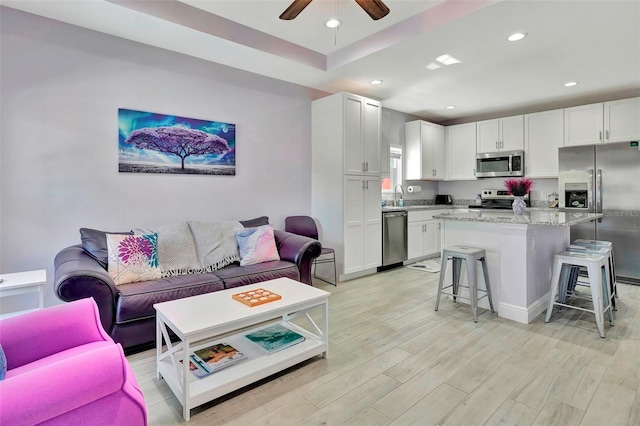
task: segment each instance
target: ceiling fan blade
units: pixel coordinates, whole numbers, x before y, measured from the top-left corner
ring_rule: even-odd
[[[380,0],[355,0],[365,11],[373,20],[378,20],[382,18],[387,15],[390,11],[388,7]]]
[[[313,0],[294,0],[289,6],[279,17],[280,19],[285,20],[291,20],[297,17],[298,14],[302,12],[311,2]]]

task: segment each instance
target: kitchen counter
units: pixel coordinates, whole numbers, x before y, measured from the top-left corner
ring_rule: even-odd
[[[467,205],[451,205],[440,204],[436,205],[414,205],[399,207],[388,206],[382,207],[382,212],[404,211],[425,210],[447,210],[456,209],[468,210]]]
[[[476,247],[484,249],[492,290],[492,297],[499,316],[503,318],[527,324],[545,311],[548,301],[552,268],[555,254],[564,251],[570,242],[570,226],[586,221],[591,221],[603,217],[603,214],[575,213],[566,213],[551,209],[533,208],[527,210],[524,215],[516,215],[508,210],[480,210],[465,212],[450,212],[433,215],[434,219],[442,220],[442,247],[457,245]],[[446,282],[451,282],[451,265],[446,270]],[[480,307],[488,307],[488,302],[484,299],[478,302]],[[466,281],[466,274],[462,274],[461,280]],[[482,289],[484,285],[482,281],[479,285]]]
[[[452,220],[459,221],[484,222],[506,224],[529,225],[556,226],[569,226],[603,217],[603,214],[587,213],[571,213],[560,212],[550,209],[527,209],[524,215],[516,215],[512,212],[508,210],[483,210],[464,212],[454,212],[435,215],[434,219]]]

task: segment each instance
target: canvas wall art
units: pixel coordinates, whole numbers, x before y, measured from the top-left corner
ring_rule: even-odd
[[[235,176],[235,124],[195,119],[177,116],[125,109],[118,109],[119,140],[119,171],[126,173],[200,174],[215,175],[228,175]]]

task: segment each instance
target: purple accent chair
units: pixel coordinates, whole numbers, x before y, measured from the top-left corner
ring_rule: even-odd
[[[0,320],[0,342],[7,358],[7,371],[5,379],[0,382],[0,423],[8,425],[87,425],[91,424],[120,425],[147,425],[147,416],[144,399],[120,345],[115,343],[102,328],[96,303],[91,298],[76,301]]]
[[[333,248],[322,246],[320,255],[313,260],[313,277],[332,285],[337,286],[337,277],[335,257],[335,252]],[[315,240],[319,240],[319,233],[314,219],[308,216],[290,216],[285,218],[285,231],[291,233],[304,236]],[[334,271],[334,281],[331,282],[315,275],[315,269],[317,265],[322,263],[332,263]]]

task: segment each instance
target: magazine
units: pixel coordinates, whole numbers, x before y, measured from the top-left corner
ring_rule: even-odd
[[[190,370],[198,377],[203,377],[213,373],[247,358],[244,354],[240,352],[232,346],[224,343],[218,343],[196,351],[190,357],[190,362],[195,364],[196,369],[192,369],[190,364]]]
[[[295,345],[304,341],[305,337],[300,334],[293,331],[280,323],[276,323],[265,328],[260,329],[246,335],[247,338],[257,344],[269,353],[273,353]]]
[[[196,363],[190,358],[189,367],[189,369],[196,377],[201,378],[206,376],[211,373],[203,369],[198,367]],[[180,360],[180,363],[183,364],[183,360]]]

